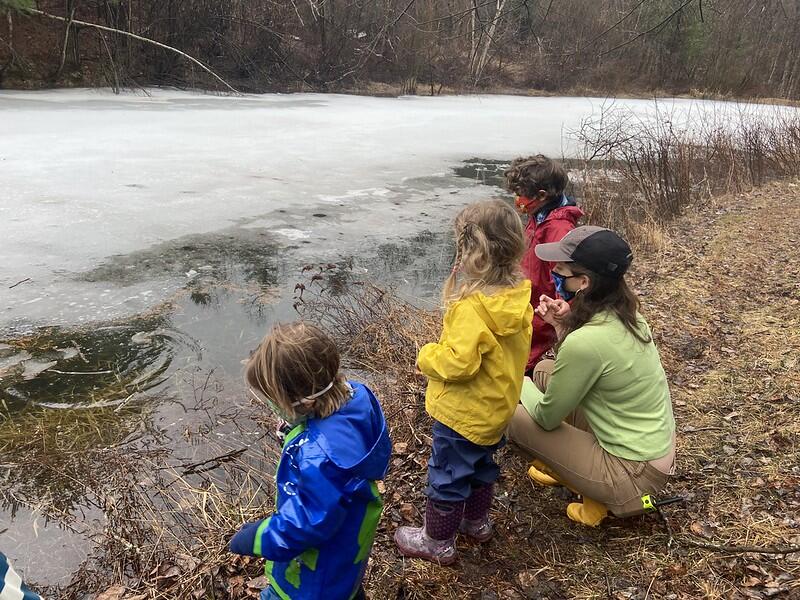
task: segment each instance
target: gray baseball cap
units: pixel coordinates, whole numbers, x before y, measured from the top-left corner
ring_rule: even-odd
[[[614,278],[619,278],[628,270],[633,258],[632,252],[628,243],[612,230],[596,226],[580,226],[571,231],[559,242],[539,244],[534,248],[535,255],[542,260],[550,262],[575,262],[598,274]]]

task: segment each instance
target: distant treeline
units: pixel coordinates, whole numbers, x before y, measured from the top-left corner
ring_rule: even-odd
[[[168,45],[199,60],[232,85],[245,91],[306,90],[388,90],[409,93],[437,93],[442,90],[501,89],[535,89],[556,92],[642,93],[653,92],[800,98],[800,0],[463,0],[26,0],[0,0],[0,86],[35,87],[58,85],[164,85],[223,87],[218,80],[178,53],[129,36],[87,25],[100,25]]]

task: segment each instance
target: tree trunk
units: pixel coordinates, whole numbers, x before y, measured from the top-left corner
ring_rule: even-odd
[[[474,74],[474,82],[477,84],[487,63],[489,51],[492,42],[497,28],[497,25],[501,17],[506,0],[497,0],[496,10],[495,15],[490,24],[489,29],[484,44],[481,56],[476,66]]]
[[[69,15],[68,19],[65,24],[63,43],[59,66],[54,76],[54,79],[58,79],[62,73],[65,65],[68,45],[73,21],[76,7],[74,0],[67,0],[65,6],[65,14]]]
[[[472,0],[472,9],[470,13],[470,72],[472,70],[477,52],[476,29],[476,19],[478,7],[477,6],[477,0]]]
[[[15,62],[15,55],[13,33],[14,35],[13,19],[11,11],[8,11],[7,16],[8,37],[9,59],[5,65],[0,66],[0,76],[7,69],[13,66]]]

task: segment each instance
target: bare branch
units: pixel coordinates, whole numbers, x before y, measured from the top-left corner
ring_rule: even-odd
[[[239,95],[241,93],[237,90],[205,64],[188,54],[178,49],[163,43],[129,32],[93,23],[72,19],[72,20],[36,9],[30,9],[30,13],[56,20],[64,22],[70,22],[74,25],[78,25],[93,28],[118,34],[133,38],[143,42],[151,44],[176,53],[192,62],[214,77],[232,92]]]

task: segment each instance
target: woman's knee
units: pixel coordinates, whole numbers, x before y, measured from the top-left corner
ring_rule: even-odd
[[[522,405],[518,405],[507,428],[506,434],[509,440],[514,447],[519,450],[529,458],[534,458],[536,454],[537,441],[542,431],[538,425],[528,413]]]
[[[523,437],[523,433],[529,426],[528,421],[533,421],[521,404],[517,406],[507,427],[506,434],[507,438],[512,442],[517,443],[520,438]]]

